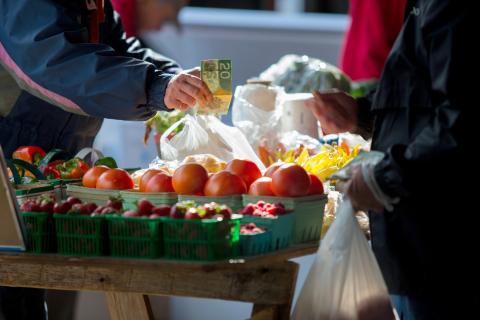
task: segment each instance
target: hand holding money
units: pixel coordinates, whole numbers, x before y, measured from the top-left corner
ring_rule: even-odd
[[[184,71],[174,76],[170,81],[167,86],[166,92],[164,100],[166,106],[170,109],[176,109],[184,111],[194,106],[198,100],[198,104],[207,104],[213,101],[213,96],[207,86],[198,75],[195,75],[195,69]]]
[[[228,112],[232,96],[232,77],[231,60],[203,60],[201,63],[201,78],[207,85],[210,91],[213,95],[213,101],[203,101],[199,100],[199,112],[204,113],[223,114],[227,114]]]

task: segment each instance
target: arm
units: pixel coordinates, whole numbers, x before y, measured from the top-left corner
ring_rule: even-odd
[[[143,120],[153,115],[155,111],[166,109],[163,99],[168,82],[174,76],[159,69],[152,63],[129,57],[120,55],[110,46],[103,44],[94,44],[86,43],[86,29],[77,22],[75,14],[68,12],[50,0],[0,0],[0,61],[15,78],[23,89],[68,111],[91,116],[128,120]]]
[[[446,180],[456,178],[445,168],[464,168],[470,141],[474,133],[467,131],[475,128],[472,123],[476,118],[473,113],[475,108],[472,102],[477,101],[474,85],[467,77],[472,71],[472,64],[475,60],[473,34],[475,27],[473,20],[473,10],[463,3],[456,4],[452,1],[432,1],[425,14],[424,22],[422,30],[424,34],[428,59],[428,67],[431,78],[432,98],[435,108],[429,123],[409,145],[394,145],[387,154],[386,158],[375,167],[375,177],[381,189],[388,195],[405,197],[425,190],[425,181],[440,181],[439,174]],[[429,184],[430,191],[443,187],[443,184]]]

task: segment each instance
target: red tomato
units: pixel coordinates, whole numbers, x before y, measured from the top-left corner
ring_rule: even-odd
[[[311,183],[307,194],[310,195],[324,194],[324,187],[321,181],[318,177],[313,174],[309,173],[309,175]]]
[[[272,177],[274,172],[280,167],[284,164],[282,163],[277,163],[279,162],[272,164],[271,164],[267,169],[264,174],[265,177]]]
[[[239,195],[247,193],[247,188],[245,183],[242,178],[238,176],[227,171],[221,171],[216,173],[209,178],[205,186],[204,191],[205,196],[222,196]]]
[[[161,172],[154,175],[149,179],[144,190],[144,192],[174,192],[173,186],[172,183],[172,177],[165,173]]]
[[[82,179],[82,183],[84,187],[92,188],[96,188],[96,184],[99,177],[101,175],[105,172],[111,169],[107,167],[102,165],[103,166],[96,166],[89,169],[84,175]]]
[[[251,184],[249,189],[248,194],[258,196],[275,196],[272,189],[272,179],[269,177],[261,177],[255,181]]]
[[[202,195],[205,184],[208,178],[208,172],[202,165],[194,163],[188,163],[183,165],[176,169],[173,175],[172,180],[173,188],[177,194],[188,195]]]
[[[97,181],[96,186],[97,189],[124,190],[129,189],[133,189],[134,183],[128,172],[122,169],[109,169],[100,175]]]
[[[149,169],[142,175],[139,181],[139,191],[141,192],[145,192],[145,187],[146,189],[147,184],[151,178],[155,175],[159,173],[163,173],[164,171],[157,169]]]
[[[307,195],[311,183],[310,178],[306,171],[300,166],[296,164],[284,164],[279,168],[275,171],[272,177],[272,189],[275,195],[282,197],[298,197]]]
[[[225,170],[232,173],[237,175],[243,179],[247,187],[247,188],[256,180],[262,176],[261,171],[253,161],[247,160],[234,159],[227,163]]]

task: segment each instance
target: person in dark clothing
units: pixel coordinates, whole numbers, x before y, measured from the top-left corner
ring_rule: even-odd
[[[198,68],[183,72],[177,63],[150,50],[137,38],[126,38],[117,14],[113,10],[109,0],[0,0],[0,64],[16,81],[22,90],[14,105],[0,105],[0,143],[6,155],[10,156],[17,147],[24,145],[37,145],[46,150],[57,148],[65,150],[72,156],[85,147],[91,147],[104,118],[127,120],[146,120],[159,110],[188,109],[198,101],[210,101],[212,96],[206,85],[199,77]],[[27,319],[46,319],[44,291],[25,288],[0,288],[0,318],[20,320]],[[9,84],[0,88],[11,88]]]
[[[446,0],[421,0],[408,2],[403,28],[386,62],[378,88],[372,95],[356,100],[344,93],[336,92],[318,93],[307,103],[327,133],[356,132],[372,139],[372,149],[385,152],[384,159],[375,165],[362,165],[353,170],[352,179],[340,187],[350,198],[357,209],[370,209],[371,243],[388,288],[402,319],[476,319],[480,305],[480,263],[472,257],[477,253],[479,216],[468,204],[479,196],[468,186],[478,175],[469,153],[475,145],[474,137],[477,94],[471,75],[477,60],[474,40],[477,32],[476,11],[473,2]]]

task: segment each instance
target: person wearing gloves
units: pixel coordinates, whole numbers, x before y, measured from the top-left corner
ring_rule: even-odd
[[[147,120],[159,110],[188,109],[198,101],[211,101],[212,96],[206,85],[199,77],[198,68],[183,72],[175,62],[152,51],[136,38],[126,38],[118,16],[114,11],[109,0],[0,0],[0,66],[9,73],[21,89],[18,99],[12,104],[14,93],[7,99],[0,99],[0,143],[6,155],[10,156],[17,147],[24,145],[37,145],[46,150],[57,148],[65,150],[73,156],[80,148],[91,147],[104,118],[124,120]],[[0,287],[0,318],[20,320],[25,319],[46,319],[44,290]],[[0,80],[7,82],[9,78],[2,71]],[[10,84],[0,84],[0,90],[11,88]]]
[[[470,76],[477,59],[474,39],[477,29],[475,4],[450,0],[419,0],[408,2],[403,28],[389,55],[376,92],[368,97],[356,100],[347,94],[339,92],[315,93],[308,105],[319,120],[325,133],[356,132],[372,139],[372,149],[384,152],[384,157],[377,165],[362,165],[351,171],[351,180],[338,186],[351,200],[356,209],[370,210],[371,244],[396,308],[402,319],[474,319],[480,305],[480,264],[474,256],[478,251],[478,232],[480,217],[473,205],[478,197],[475,188],[469,187],[478,175],[468,153],[476,146],[474,141],[475,131],[477,91]]]

